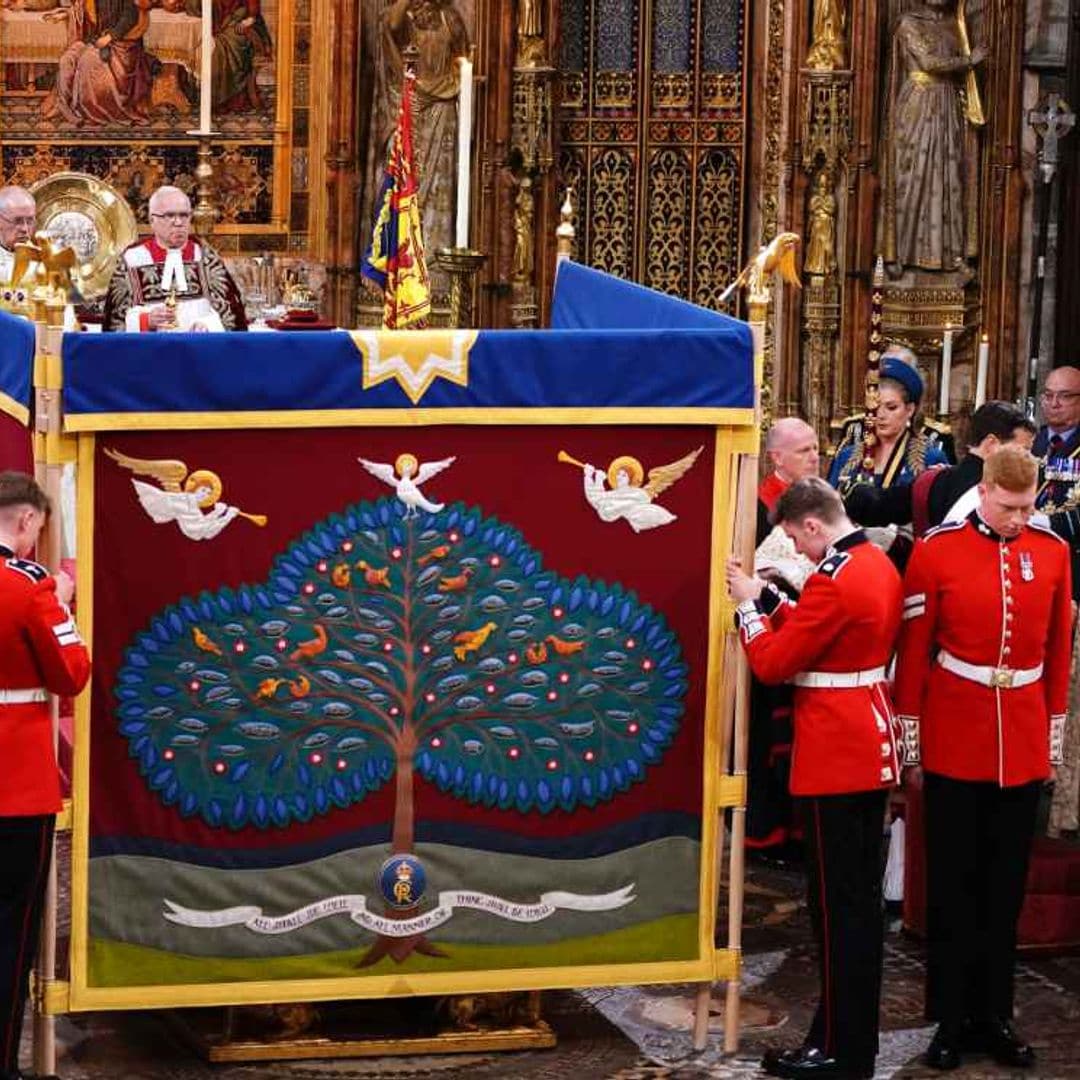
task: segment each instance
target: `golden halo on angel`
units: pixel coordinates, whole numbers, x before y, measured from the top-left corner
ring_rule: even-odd
[[[186,493],[197,492],[202,488],[203,494],[197,503],[201,509],[207,509],[215,505],[220,499],[223,492],[223,485],[219,475],[210,470],[200,469],[190,473],[184,482],[183,488]]]
[[[395,459],[394,466],[394,470],[399,477],[410,477],[415,475],[419,466],[419,462],[416,456],[407,452],[401,454]]]

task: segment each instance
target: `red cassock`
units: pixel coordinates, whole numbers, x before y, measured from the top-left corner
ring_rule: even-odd
[[[896,704],[904,730],[904,764],[921,763],[930,772],[966,781],[993,781],[1008,787],[1048,777],[1050,765],[1061,761],[1070,666],[1072,626],[1069,547],[1044,527],[1027,526],[1016,540],[1005,540],[976,515],[932,530],[916,546],[905,577],[904,620],[897,669]]]
[[[68,609],[57,600],[54,579],[39,564],[15,557],[9,549],[0,545],[0,778],[0,817],[53,814],[61,808],[60,782],[55,757],[47,692],[71,696],[81,691],[90,676],[90,658]]]
[[[764,683],[794,682],[794,735],[790,785],[792,794],[801,796],[863,792],[894,785],[899,779],[893,713],[885,675],[900,625],[902,596],[900,577],[886,555],[867,541],[861,529],[838,540],[808,580],[796,605],[785,600],[770,586],[758,601],[741,604],[736,615],[752,672]]]

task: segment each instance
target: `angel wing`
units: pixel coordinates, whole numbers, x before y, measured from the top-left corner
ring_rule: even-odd
[[[656,497],[680,479],[692,466],[704,447],[700,447],[673,463],[649,469],[648,480],[644,486],[644,490],[649,494],[650,498]]]
[[[456,457],[452,456],[448,458],[433,462],[427,462],[420,465],[417,475],[414,479],[415,483],[419,486],[432,477],[443,471],[455,462]]]
[[[386,463],[379,463],[370,461],[362,458],[357,458],[361,465],[370,473],[385,483],[396,488],[397,480],[395,475],[393,465]]]
[[[136,474],[149,476],[158,481],[166,492],[180,492],[182,483],[188,474],[188,468],[184,462],[177,460],[150,460],[131,457],[106,447],[104,453],[119,464]]]
[[[140,504],[155,523],[162,524],[174,521],[188,509],[189,496],[181,492],[164,490],[146,482],[133,479],[132,483],[136,491]]]

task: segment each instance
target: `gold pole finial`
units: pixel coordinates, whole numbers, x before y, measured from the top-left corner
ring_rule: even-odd
[[[865,482],[873,482],[875,467],[875,451],[877,440],[875,421],[879,402],[879,386],[883,337],[882,333],[883,319],[883,289],[885,281],[884,259],[880,254],[875,261],[871,293],[870,335],[865,384],[865,412],[861,467],[858,473]]]
[[[556,248],[558,261],[571,258],[576,235],[576,231],[573,222],[574,209],[572,201],[573,188],[568,186],[560,212],[560,223],[556,230]]]

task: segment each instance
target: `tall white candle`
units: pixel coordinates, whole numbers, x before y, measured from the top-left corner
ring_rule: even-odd
[[[211,133],[212,54],[213,50],[212,0],[202,0],[201,11],[200,101],[199,131],[202,135]]]
[[[946,324],[943,339],[942,361],[940,377],[939,416],[944,417],[949,414],[949,404],[953,335],[951,325]]]
[[[458,112],[457,175],[457,192],[455,246],[461,250],[469,247],[470,166],[473,86],[473,63],[467,58],[462,56],[459,60],[460,70]]]
[[[981,339],[978,351],[975,398],[975,409],[985,404],[989,357],[989,343],[988,336],[984,334]]]

